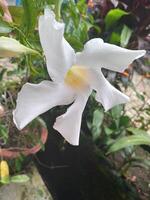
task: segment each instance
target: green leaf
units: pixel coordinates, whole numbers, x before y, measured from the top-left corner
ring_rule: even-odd
[[[86,24],[83,20],[82,24],[80,24],[79,28],[81,32],[80,36],[80,40],[82,43],[86,43],[84,42],[88,40],[88,31],[87,22]]]
[[[16,172],[22,171],[21,170],[23,166],[23,162],[24,160],[23,155],[21,155],[16,159],[15,160],[15,168]]]
[[[133,31],[128,27],[129,26],[124,25],[121,33],[121,38],[120,42],[122,47],[126,47],[128,44],[128,43]]]
[[[113,9],[108,12],[104,20],[105,21],[106,29],[107,30],[111,28],[115,25],[116,25],[117,21],[122,17],[129,14],[130,13],[126,12],[123,10],[116,8],[118,9]]]
[[[129,126],[131,120],[130,117],[126,116],[122,116],[121,115],[120,120],[119,126],[121,127],[121,126],[125,127]]]
[[[150,136],[148,134],[146,135],[141,134],[139,135],[126,136],[118,139],[112,144],[108,150],[107,154],[117,151],[130,146],[137,145],[150,145]]]
[[[22,0],[22,4],[24,9],[23,26],[25,26],[27,30],[27,33],[34,31],[37,19],[37,10],[35,6],[35,1],[33,0]]]
[[[29,181],[30,178],[26,175],[15,175],[17,176],[12,176],[10,180],[10,182],[15,183],[23,183]]]
[[[111,135],[114,131],[106,126],[105,128],[104,126],[104,130],[107,136]]]
[[[1,178],[0,181],[2,184],[9,184],[10,182],[10,177],[8,176]]]
[[[111,113],[113,118],[116,119],[120,118],[123,108],[123,106],[122,105],[118,105],[116,106],[111,109]]]
[[[0,20],[0,33],[3,34],[7,34],[11,32],[12,30],[12,29],[9,25],[9,24],[5,22]]]
[[[81,51],[82,50],[84,45],[78,40],[79,39],[73,36],[67,36],[66,38],[70,45],[77,51]]]
[[[104,113],[100,110],[98,110],[98,109],[94,111],[93,115],[92,128],[92,132],[93,140],[99,139],[98,138],[100,135],[100,131],[101,133],[100,128],[100,127],[103,121],[104,117]]]
[[[22,22],[22,17],[24,12],[22,7],[20,6],[9,6],[9,10],[13,18],[13,22],[17,24],[21,24]]]
[[[0,81],[2,81],[4,75],[7,70],[6,68],[5,68],[1,70],[0,73]]]
[[[116,32],[112,32],[112,33],[109,40],[110,43],[118,45],[119,43],[120,45],[120,34]]]
[[[145,159],[141,157],[133,157],[130,161],[129,159],[130,165],[134,166],[138,167],[136,166],[144,168],[148,170],[150,169],[150,159]]]
[[[116,128],[118,129],[119,128],[121,113],[122,115],[123,105],[118,105],[114,107],[111,109],[111,114],[113,119],[115,123]]]
[[[88,7],[85,1],[86,0],[81,0],[77,2],[77,8],[78,8],[80,13],[85,14],[86,14],[87,10],[87,6]]]
[[[142,135],[146,134],[145,135],[148,133],[144,130],[132,127],[128,127],[130,128],[127,128],[127,130],[135,135],[144,134]]]
[[[4,143],[5,145],[8,139],[8,131],[7,127],[1,124],[0,125],[0,139],[2,139]]]

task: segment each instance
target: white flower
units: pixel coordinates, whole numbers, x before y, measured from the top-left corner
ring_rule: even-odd
[[[19,94],[17,101],[17,106],[13,114],[15,123],[18,128],[21,129],[39,115],[56,106],[72,104],[68,109],[66,113],[58,117],[53,127],[71,144],[78,146],[82,114],[90,94],[94,89],[96,92],[96,100],[102,104],[105,110],[107,110],[118,104],[126,103],[129,99],[128,97],[115,88],[106,80],[101,71],[101,67],[122,73],[132,61],[144,55],[146,51],[142,50],[129,50],[113,45],[105,43],[100,38],[92,39],[86,43],[82,52],[76,53],[65,39],[63,35],[64,33],[64,24],[56,21],[53,13],[50,9],[45,9],[45,14],[39,18],[39,31],[40,39],[46,58],[48,72],[53,81],[43,81],[39,84],[34,84],[26,83]]]

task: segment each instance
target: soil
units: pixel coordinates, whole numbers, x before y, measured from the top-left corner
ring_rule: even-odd
[[[10,111],[9,112],[6,116],[2,117],[0,120],[1,120],[1,124],[5,126],[7,131],[6,131],[5,135],[6,133],[5,139],[0,134],[0,142],[1,148],[14,149],[18,149],[31,148],[36,145],[35,144],[39,143],[41,136],[41,125],[35,121],[34,121],[29,125],[27,127],[20,131],[18,130],[13,122],[12,115]],[[0,132],[1,134],[1,129]]]
[[[133,167],[129,168],[127,175],[127,179],[128,179],[134,184],[138,191],[142,200],[149,200],[150,198],[150,166],[149,169],[144,168],[142,167],[143,168],[136,166],[138,167]],[[142,149],[143,148],[138,148],[138,154],[139,156],[144,158],[148,160],[149,159],[150,161],[150,154]]]
[[[149,200],[150,198],[150,167],[148,168],[140,167],[141,162],[138,166],[138,164],[134,166],[132,165],[130,166],[126,172],[125,174],[124,172],[124,177],[128,182],[133,184],[137,190],[138,193],[141,199],[142,200]],[[119,170],[123,164],[124,158],[123,160],[122,156],[120,152],[109,156],[109,159],[111,163],[113,163],[114,168],[118,171],[120,171]],[[146,160],[150,160],[150,156],[149,152],[145,151],[142,147],[137,147],[136,151],[135,153],[140,157]]]
[[[150,181],[149,183],[150,177],[150,172],[147,170],[142,169],[144,168],[137,167],[133,167],[129,170],[128,175],[128,179],[134,184],[137,189],[140,196],[142,200],[149,200],[150,198]]]

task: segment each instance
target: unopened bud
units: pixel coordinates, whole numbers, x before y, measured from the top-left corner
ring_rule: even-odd
[[[8,22],[10,22],[8,23],[12,22],[12,17],[9,11],[8,4],[6,0],[0,0],[0,6],[2,7],[4,14],[3,19]]]
[[[12,38],[6,37],[2,37],[4,36],[0,37],[0,57],[17,57],[21,54],[38,54],[38,52],[37,51],[27,47],[23,45],[18,41]]]
[[[0,163],[0,174],[1,182],[4,183],[9,183],[9,167],[7,161],[2,160]]]

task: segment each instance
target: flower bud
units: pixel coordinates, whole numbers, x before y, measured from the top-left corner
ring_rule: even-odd
[[[3,18],[4,20],[10,23],[11,21],[12,23],[12,17],[9,11],[8,4],[6,0],[0,0],[0,6],[1,6],[4,13]]]
[[[12,38],[6,37],[2,37],[4,36],[0,37],[0,57],[17,57],[21,54],[38,54],[38,52],[37,51],[27,47],[23,45],[18,41]]]
[[[0,163],[0,174],[1,182],[4,183],[9,183],[9,167],[7,161],[2,160]]]

